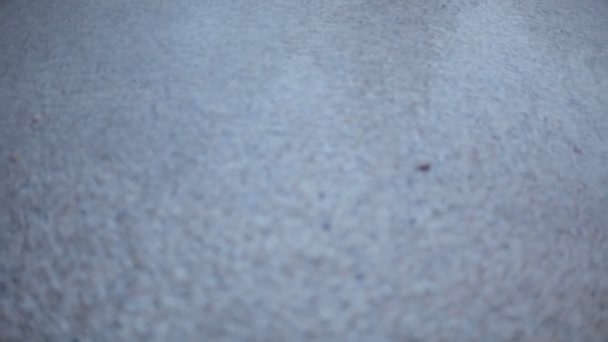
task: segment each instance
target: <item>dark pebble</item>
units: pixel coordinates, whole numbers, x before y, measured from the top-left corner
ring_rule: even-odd
[[[431,164],[429,163],[424,163],[417,166],[416,169],[421,172],[426,172],[430,171],[431,167]]]

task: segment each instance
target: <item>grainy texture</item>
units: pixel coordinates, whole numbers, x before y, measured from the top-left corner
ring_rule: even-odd
[[[530,0],[398,1],[380,0],[269,1],[0,0],[0,341],[608,341],[608,2],[601,0]]]

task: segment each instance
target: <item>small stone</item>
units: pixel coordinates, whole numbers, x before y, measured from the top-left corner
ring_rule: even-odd
[[[424,163],[417,166],[416,169],[421,172],[426,172],[430,171],[431,167],[431,164],[429,163]]]
[[[11,154],[8,158],[10,162],[16,164],[14,163],[18,163],[20,159],[18,155],[13,153],[14,154]]]
[[[37,115],[33,115],[35,116],[32,116],[31,121],[30,121],[32,125],[38,125],[41,121],[42,120],[41,116]]]

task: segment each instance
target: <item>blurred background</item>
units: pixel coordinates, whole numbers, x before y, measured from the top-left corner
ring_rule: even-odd
[[[601,0],[466,0],[462,1],[382,0],[262,1],[0,0],[0,341],[608,341],[608,2]]]

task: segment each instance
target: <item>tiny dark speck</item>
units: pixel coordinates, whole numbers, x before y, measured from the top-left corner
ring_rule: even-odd
[[[10,158],[8,158],[11,163],[18,163],[19,161],[19,157],[15,154],[13,154],[8,157]]]
[[[426,172],[430,171],[431,167],[431,164],[429,163],[424,163],[417,166],[416,169],[417,170],[421,172]]]
[[[357,273],[355,277],[357,281],[361,281],[364,280],[365,277],[364,274],[360,273]]]
[[[582,150],[577,146],[575,146],[577,145],[573,146],[573,149],[576,154],[580,155],[582,154]]]
[[[331,229],[331,225],[330,222],[326,222],[328,221],[324,222],[322,226],[323,230],[328,231]]]
[[[37,115],[34,115],[30,120],[31,125],[36,125],[40,123],[41,121],[41,117]]]

